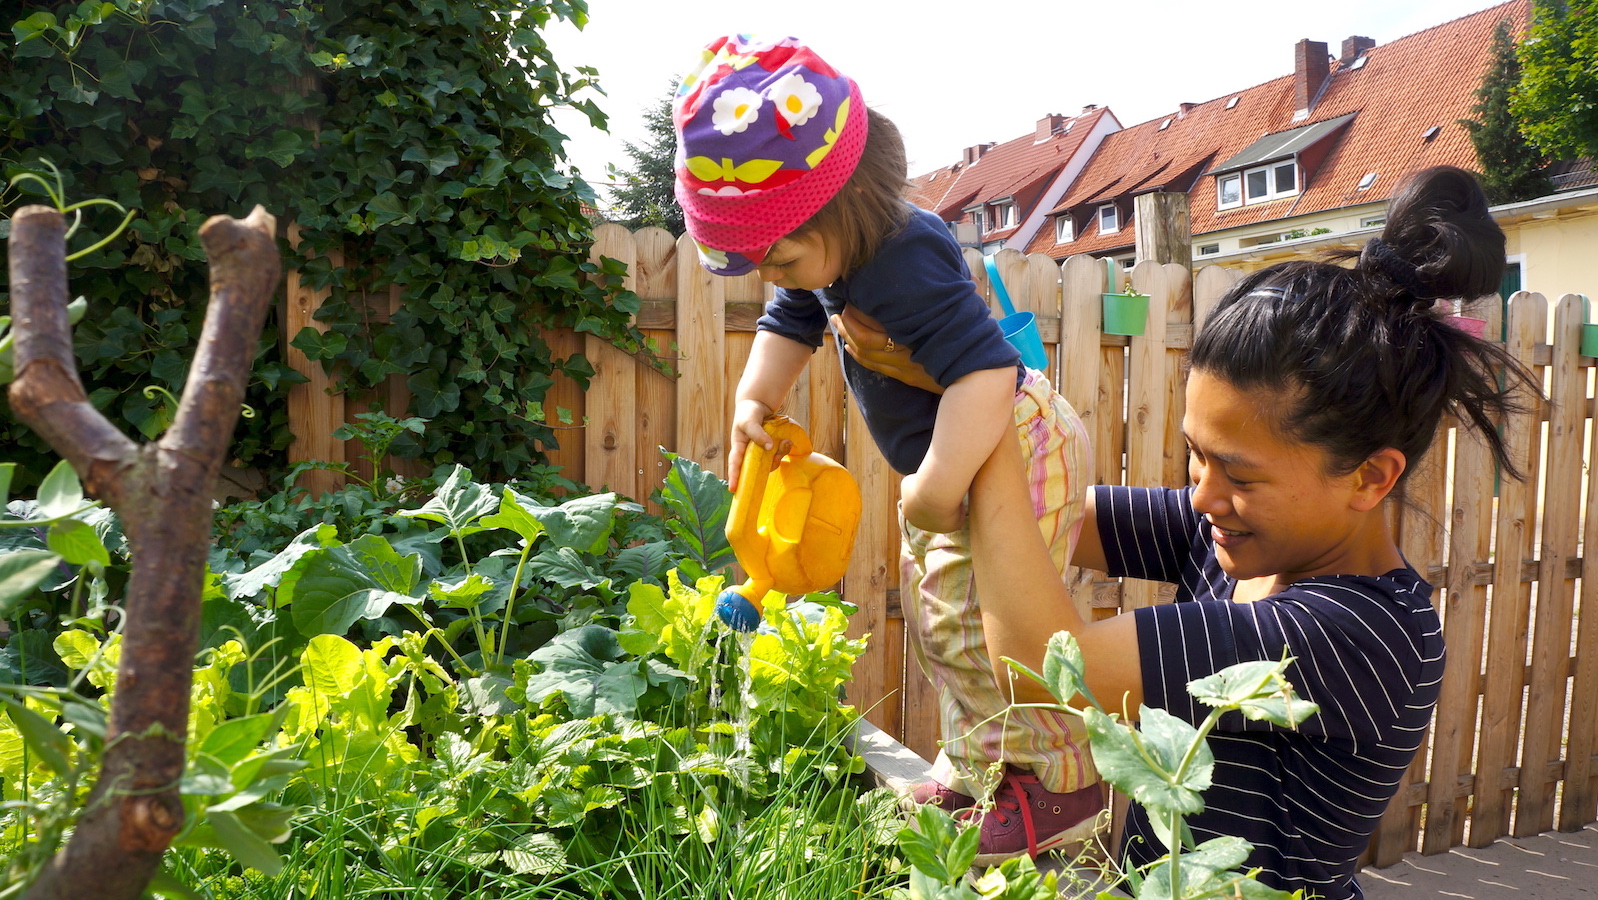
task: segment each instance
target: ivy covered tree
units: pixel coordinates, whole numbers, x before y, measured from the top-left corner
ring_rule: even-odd
[[[552,18],[587,23],[585,0],[284,0],[272,3],[231,3],[218,0],[29,0],[4,4],[0,27],[12,38],[0,43],[0,163],[6,178],[52,161],[65,174],[69,198],[107,197],[139,212],[126,234],[75,263],[73,290],[87,297],[90,311],[75,332],[76,350],[93,403],[127,431],[159,432],[173,413],[152,386],[181,394],[208,291],[197,228],[211,212],[239,216],[259,203],[278,215],[286,264],[329,296],[316,314],[328,330],[288,334],[271,322],[256,354],[245,402],[266,414],[242,422],[230,457],[280,472],[290,435],[283,399],[298,375],[287,365],[283,345],[293,342],[356,396],[395,375],[409,384],[412,414],[432,420],[425,433],[394,444],[396,454],[473,465],[483,478],[517,474],[556,439],[536,411],[558,371],[585,383],[593,370],[581,355],[558,359],[541,335],[562,326],[604,336],[632,351],[643,339],[627,322],[637,299],[604,285],[587,257],[592,231],[581,207],[595,198],[589,185],[566,173],[564,139],[549,116],[554,105],[575,106],[599,127],[606,118],[591,100],[575,98],[594,73],[557,65],[541,33]],[[0,404],[0,439],[10,458],[42,473],[45,446]],[[403,285],[403,307],[383,322],[365,300]],[[90,246],[114,224],[88,218],[72,247]],[[0,211],[8,212],[27,200],[14,189],[0,196]]]
[[[1522,76],[1511,102],[1511,111],[1523,125],[1526,134],[1544,153],[1561,158],[1598,156],[1598,0],[1534,0],[1532,23],[1518,50]]]
[[[616,208],[621,215],[620,223],[632,229],[657,225],[679,236],[685,231],[683,214],[674,196],[674,161],[678,146],[672,119],[672,100],[676,92],[675,80],[665,97],[646,111],[644,121],[647,137],[642,143],[624,142],[624,149],[632,161],[632,168],[616,172],[623,182],[611,191]]]
[[[1493,36],[1490,64],[1476,93],[1476,103],[1472,106],[1473,119],[1462,119],[1458,122],[1467,129],[1479,162],[1483,187],[1489,198],[1495,204],[1515,202],[1546,195],[1554,191],[1545,170],[1547,159],[1525,136],[1510,106],[1511,95],[1522,74],[1512,37],[1510,21],[1499,21]]]

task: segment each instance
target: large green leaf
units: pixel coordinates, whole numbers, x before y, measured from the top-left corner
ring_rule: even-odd
[[[269,843],[244,823],[235,811],[212,809],[207,812],[207,823],[213,831],[218,842],[233,855],[234,859],[244,866],[256,869],[269,876],[276,876],[282,869],[282,860]]]
[[[529,511],[542,508],[540,504],[518,494],[507,486],[501,496],[498,511],[481,519],[480,524],[487,528],[501,528],[513,531],[528,543],[535,541],[544,530],[544,524]]]
[[[21,549],[0,554],[0,617],[9,616],[12,608],[17,602],[27,597],[56,570],[57,565],[61,563],[61,557],[47,550]]]
[[[71,740],[55,723],[29,708],[23,702],[0,694],[0,701],[29,749],[40,757],[57,775],[67,775],[71,770],[69,756],[71,749]]]
[[[693,461],[663,450],[672,465],[661,493],[662,501],[669,510],[667,526],[688,548],[691,558],[700,565],[705,573],[713,573],[733,564],[736,559],[724,533],[732,500],[732,496],[725,482]]]
[[[41,483],[37,492],[38,514],[44,518],[55,518],[70,515],[86,507],[81,484],[75,471],[70,464],[63,460],[56,464]]]
[[[457,465],[428,502],[418,509],[402,511],[397,515],[422,519],[446,525],[454,533],[464,535],[480,530],[471,527],[478,519],[495,511],[501,501],[484,486],[473,482],[471,472],[463,466]]]
[[[393,604],[419,605],[424,597],[418,590],[422,567],[419,556],[401,557],[383,537],[365,535],[350,544],[312,551],[296,569],[298,576],[293,585],[292,616],[296,628],[303,634],[343,634],[358,620],[382,617]]]
[[[528,510],[544,527],[551,540],[559,547],[587,553],[601,553],[606,549],[613,525],[617,499],[616,493],[608,492],[574,498],[554,507],[539,507]]]
[[[1084,720],[1090,736],[1090,747],[1095,764],[1103,780],[1147,808],[1172,811],[1190,815],[1202,810],[1203,804],[1199,792],[1185,783],[1173,785],[1167,776],[1153,769],[1142,752],[1137,734],[1130,728],[1094,707],[1084,709]],[[1142,707],[1140,713],[1147,728],[1150,714],[1170,716],[1162,711]],[[1206,747],[1202,752],[1208,759],[1205,773],[1214,765]]]
[[[51,524],[47,536],[47,546],[68,563],[77,566],[91,565],[102,568],[109,564],[110,558],[107,550],[94,528],[82,521],[75,519],[64,519]]]
[[[563,846],[554,835],[547,833],[532,833],[519,836],[513,840],[511,846],[501,853],[501,858],[514,873],[525,875],[550,875],[564,872],[568,866],[566,853]]]

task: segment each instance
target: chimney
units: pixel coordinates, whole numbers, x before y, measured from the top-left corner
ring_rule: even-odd
[[[1177,114],[1177,119],[1185,119],[1190,112],[1197,104],[1189,102],[1183,102],[1179,104],[1179,110]]]
[[[1298,42],[1295,49],[1295,70],[1294,89],[1295,109],[1297,113],[1306,115],[1312,107],[1329,75],[1327,43],[1305,39]]]
[[[1085,115],[1094,111],[1100,107],[1096,104],[1086,104],[1082,110],[1082,114]]]
[[[1362,54],[1375,46],[1376,42],[1372,38],[1361,36],[1351,36],[1343,40],[1340,60],[1341,64],[1346,67]]]
[[[995,144],[991,143],[978,144],[968,147],[963,151],[963,163],[968,166],[978,161]]]
[[[1066,117],[1058,114],[1050,114],[1038,120],[1036,128],[1035,142],[1043,142],[1059,132],[1063,127]]]

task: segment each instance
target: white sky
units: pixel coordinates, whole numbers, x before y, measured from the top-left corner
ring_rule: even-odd
[[[564,68],[582,65],[596,67],[605,96],[590,95],[610,117],[610,134],[591,129],[579,113],[558,110],[555,123],[569,136],[568,157],[595,186],[606,180],[605,165],[629,166],[621,141],[642,141],[642,116],[713,37],[735,31],[796,36],[813,46],[826,60],[858,82],[867,103],[894,120],[905,137],[912,176],[959,160],[962,148],[982,142],[1009,140],[1031,131],[1038,119],[1050,113],[1077,114],[1088,103],[1109,107],[1125,127],[1174,111],[1180,101],[1203,102],[1292,72],[1295,42],[1303,38],[1325,42],[1334,56],[1348,35],[1369,36],[1380,44],[1497,4],[1484,0],[1293,0],[1283,3],[1237,0],[1115,2],[1111,0],[969,0],[959,4],[932,0],[590,0],[590,23],[582,30],[553,20],[544,31],[555,59]]]

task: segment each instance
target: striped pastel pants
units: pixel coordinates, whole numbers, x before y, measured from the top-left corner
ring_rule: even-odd
[[[924,532],[904,520],[902,514],[901,601],[913,649],[938,698],[942,748],[934,767],[934,778],[949,787],[974,796],[982,795],[980,776],[993,761],[1004,761],[1034,773],[1046,790],[1068,793],[1099,780],[1089,754],[1085,730],[1076,716],[1035,709],[1016,709],[985,722],[1008,706],[1008,692],[999,688],[987,650],[972,571],[969,536],[965,529],[947,534]],[[1015,397],[1014,421],[1025,452],[1034,511],[1056,567],[1064,576],[1081,527],[1086,488],[1094,481],[1089,439],[1079,417],[1042,374],[1030,369]],[[1091,609],[1082,608],[1081,615],[1091,622]]]

